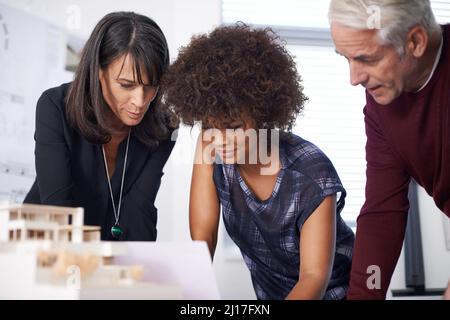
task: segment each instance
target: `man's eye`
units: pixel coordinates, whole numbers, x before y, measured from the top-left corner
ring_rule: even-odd
[[[377,60],[379,59],[373,58],[362,58],[359,60],[361,63],[368,64],[373,64],[379,61]]]

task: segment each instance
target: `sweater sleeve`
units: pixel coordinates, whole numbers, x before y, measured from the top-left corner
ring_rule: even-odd
[[[35,149],[35,161],[36,171],[40,200],[42,204],[68,206],[73,206],[73,181],[71,171],[70,152],[64,134],[64,116],[63,108],[53,100],[48,92],[44,92],[37,103],[36,114]]]
[[[390,147],[383,135],[375,110],[378,106],[367,105],[364,111],[367,140],[366,149],[367,166],[366,171],[367,178],[366,187],[366,201],[357,220],[357,227],[349,291],[347,298],[352,299],[384,299],[394,270],[400,254],[404,237],[409,206],[408,197],[408,187],[410,180],[410,176],[405,170],[400,160]]]

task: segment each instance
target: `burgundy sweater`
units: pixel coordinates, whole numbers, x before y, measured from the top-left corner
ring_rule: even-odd
[[[433,198],[438,208],[450,217],[450,25],[444,25],[443,30],[444,43],[440,60],[434,75],[425,88],[417,93],[404,93],[387,106],[378,105],[370,95],[366,93],[367,104],[364,110],[367,140],[366,151],[367,168],[366,201],[357,220],[357,228],[348,299],[384,299],[402,247],[409,208],[408,196],[408,186],[411,178],[415,179]],[[373,280],[374,271],[368,267],[379,266],[381,273],[381,289],[369,289],[366,283],[375,284]]]

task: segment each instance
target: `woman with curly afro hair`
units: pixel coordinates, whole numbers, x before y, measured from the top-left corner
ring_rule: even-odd
[[[332,164],[323,152],[314,145],[290,132],[306,100],[295,63],[275,33],[268,29],[253,29],[243,24],[217,28],[209,34],[194,37],[189,45],[181,49],[178,57],[164,76],[162,86],[166,105],[180,117],[183,123],[192,126],[200,122],[203,129],[198,141],[191,185],[190,206],[190,227],[192,240],[206,240],[212,257],[216,246],[221,204],[224,223],[228,233],[239,248],[250,271],[257,299],[344,299],[347,292],[354,234],[340,216],[346,193]]]

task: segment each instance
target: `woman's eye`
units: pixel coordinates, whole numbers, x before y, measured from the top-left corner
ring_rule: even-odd
[[[121,87],[126,89],[130,89],[134,87],[134,85],[126,84],[120,84]]]

